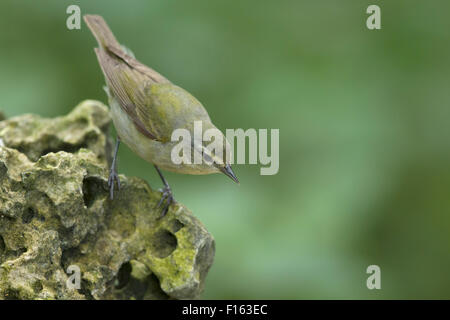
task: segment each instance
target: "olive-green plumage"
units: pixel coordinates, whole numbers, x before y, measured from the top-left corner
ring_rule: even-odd
[[[118,136],[136,153],[141,157],[163,169],[175,172],[190,174],[206,174],[222,172],[237,182],[236,178],[227,160],[231,159],[229,144],[223,135],[223,158],[216,159],[214,154],[208,153],[212,157],[213,163],[202,162],[201,164],[175,164],[171,159],[171,151],[177,142],[171,142],[172,132],[176,129],[186,129],[193,134],[194,121],[201,121],[203,130],[215,128],[203,106],[198,100],[185,90],[172,83],[159,73],[136,60],[130,52],[119,44],[101,16],[93,15],[85,15],[84,19],[95,37],[99,45],[95,50],[100,66],[105,76],[112,117]],[[205,152],[205,145],[190,145],[193,152]]]

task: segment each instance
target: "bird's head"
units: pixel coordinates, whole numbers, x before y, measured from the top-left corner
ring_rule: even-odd
[[[232,153],[230,144],[227,140],[225,136],[217,129],[215,129],[213,139],[196,144],[195,148],[197,152],[201,152],[203,163],[212,169],[217,172],[221,172],[230,178],[235,182],[239,184],[239,181],[232,169],[231,165]]]

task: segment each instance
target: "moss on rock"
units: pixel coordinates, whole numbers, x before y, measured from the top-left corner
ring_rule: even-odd
[[[201,223],[182,205],[174,204],[164,218],[159,218],[161,212],[155,208],[162,194],[152,190],[143,179],[121,176],[121,189],[112,202],[108,197],[107,179],[111,148],[107,133],[110,120],[108,109],[99,102],[87,100],[78,105],[69,115],[48,120],[34,115],[24,115],[0,122],[0,224],[0,299],[166,299],[171,298],[186,299],[198,297],[203,288],[205,277],[212,263],[215,249],[214,240]],[[80,289],[73,289],[67,282],[70,276],[68,270],[74,266],[80,270]]]

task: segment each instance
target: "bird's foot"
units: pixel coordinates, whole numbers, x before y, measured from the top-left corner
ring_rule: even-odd
[[[158,208],[162,206],[162,210],[160,218],[164,217],[166,215],[171,204],[176,202],[173,196],[173,194],[170,187],[168,185],[158,191],[162,192],[162,196],[160,200],[157,205]]]
[[[117,172],[114,168],[114,165],[113,168],[110,169],[110,172],[108,180],[108,185],[110,193],[110,199],[113,200],[114,192],[114,187],[117,182],[117,190],[120,190],[120,179]]]

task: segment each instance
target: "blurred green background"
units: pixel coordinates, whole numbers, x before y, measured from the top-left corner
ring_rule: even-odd
[[[209,273],[203,298],[329,299],[378,298],[450,298],[450,26],[448,1],[397,0],[393,1],[318,0],[298,1],[162,0],[140,1],[45,1],[1,0],[0,5],[0,108],[9,117],[24,113],[34,113],[49,117],[66,114],[82,99],[107,100],[102,89],[104,80],[93,51],[95,42],[83,21],[81,30],[68,30],[66,8],[71,4],[79,5],[82,13],[96,13],[104,16],[119,40],[132,49],[138,58],[193,94],[203,103],[218,128],[280,128],[280,170],[276,176],[260,176],[260,165],[237,165],[234,170],[241,181],[240,187],[223,175],[195,176],[166,173],[177,200],[188,206],[214,236],[217,242],[215,263]],[[152,166],[139,158],[124,146],[119,153],[119,172],[145,178],[154,189],[162,185]],[[380,5],[382,14],[382,30],[371,31],[366,28],[366,8],[371,4]],[[368,290],[366,268],[373,263],[381,267],[382,290]]]

